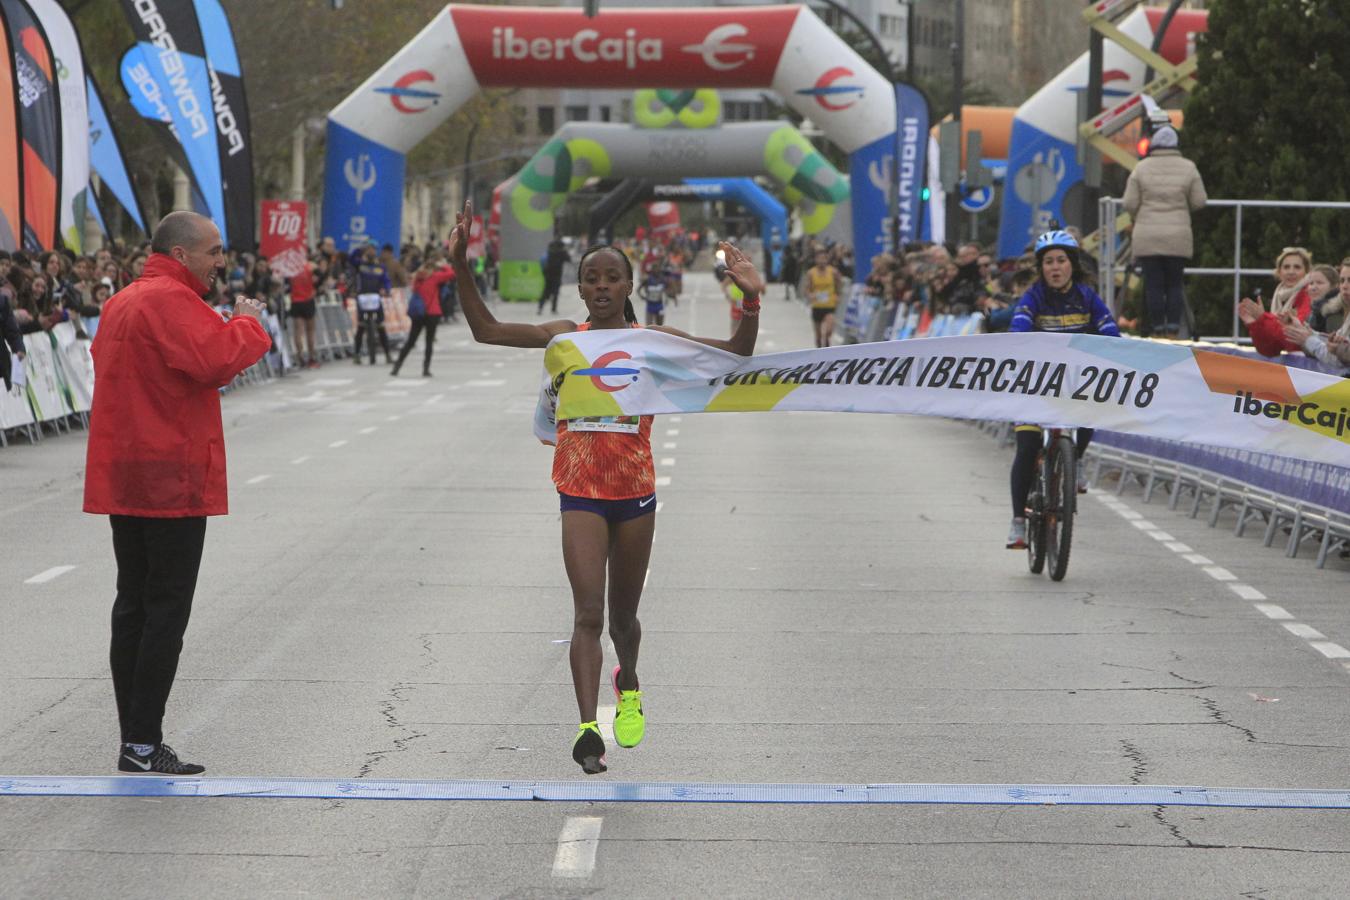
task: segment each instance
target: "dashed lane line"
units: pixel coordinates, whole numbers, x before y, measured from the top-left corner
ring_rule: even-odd
[[[253,477],[247,480],[246,484],[251,485],[261,484],[272,477],[270,474],[261,474]]]
[[[329,448],[336,449],[346,445],[349,442],[345,439],[340,439],[329,444]]]
[[[76,568],[76,565],[60,565],[48,569],[33,576],[25,580],[24,584],[34,584],[32,585],[47,583]]]
[[[1096,498],[1106,507],[1113,511],[1187,561],[1202,568],[1207,575],[1220,582],[1240,598],[1254,601],[1267,600],[1266,595],[1255,587],[1241,582],[1235,574],[1204,556],[1193,552],[1190,546],[1173,540],[1171,536],[1159,530],[1121,500],[1110,495],[1096,494]],[[1343,660],[1341,666],[1350,672],[1350,649],[1326,639],[1325,635],[1308,625],[1292,621],[1296,617],[1283,607],[1277,604],[1256,602],[1254,608],[1270,619],[1280,621],[1284,630],[1308,642],[1310,647],[1328,659]]]
[[[552,871],[553,878],[589,878],[594,871],[599,840],[603,821],[602,817],[567,817],[558,839]]]
[[[655,480],[655,487],[666,487],[670,485],[672,480],[670,476],[658,476]]]
[[[377,426],[370,426],[360,430],[359,434],[363,435],[367,435],[372,433],[377,430]]]
[[[291,460],[291,465],[300,465],[312,458],[308,455],[303,455]]]

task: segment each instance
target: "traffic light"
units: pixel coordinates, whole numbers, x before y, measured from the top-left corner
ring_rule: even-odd
[[[930,200],[931,196],[931,191],[928,186],[924,186],[921,190],[921,200],[926,203]]]

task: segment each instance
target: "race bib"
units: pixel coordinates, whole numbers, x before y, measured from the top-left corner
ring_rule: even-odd
[[[633,434],[638,434],[640,427],[640,416],[620,416],[618,417],[588,417],[568,420],[568,430],[575,432],[603,432]]]
[[[382,297],[377,293],[362,293],[357,296],[357,303],[358,309],[362,312],[374,312],[382,310]]]
[[[832,296],[830,292],[826,291],[817,291],[813,296],[813,303],[820,306],[829,305],[831,302]]]

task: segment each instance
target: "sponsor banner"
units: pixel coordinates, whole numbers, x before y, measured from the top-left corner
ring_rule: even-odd
[[[900,245],[919,239],[922,214],[922,196],[928,135],[928,106],[923,94],[908,85],[894,85],[897,130],[855,152],[850,159],[850,174],[853,187],[853,240],[857,265],[855,280],[862,281],[868,277],[873,256],[889,249],[892,227],[889,191],[897,191],[896,208]],[[897,153],[899,159],[898,174],[895,170]]]
[[[727,9],[605,9],[601,15],[588,19],[579,9],[556,9],[453,6],[449,9],[474,75],[483,86],[521,86],[554,87],[561,83],[577,86],[632,88],[764,87],[770,84],[800,8],[791,6]]]
[[[1087,427],[1257,451],[1339,465],[1350,465],[1350,380],[1173,344],[1098,336],[1039,333],[983,335],[863,344],[744,358],[661,332],[625,329],[576,333],[554,338],[545,356],[546,375],[536,419],[536,434],[552,439],[553,404],[558,418],[733,411],[839,411],[913,414],[976,419],[1002,419],[1046,425]]]
[[[300,201],[263,200],[261,204],[261,239],[259,249],[260,254],[269,259],[272,271],[281,277],[290,278],[297,276],[302,272],[308,259],[306,241],[307,203]]]
[[[247,250],[255,245],[253,173],[249,116],[242,72],[229,19],[219,0],[195,0],[195,10],[204,45],[215,123],[229,246]]]
[[[678,230],[681,226],[680,211],[677,204],[667,201],[658,201],[646,204],[648,224],[653,234],[664,235]]]
[[[332,237],[341,249],[348,251],[368,243],[399,245],[405,160],[404,155],[365,137],[330,118],[327,128],[326,168],[322,226],[323,236]]]
[[[144,93],[145,75],[152,79],[159,92],[158,104],[167,109],[179,143],[188,163],[188,169],[206,205],[207,213],[227,240],[229,235],[223,192],[216,124],[210,79],[200,27],[192,4],[162,0],[122,0],[122,6],[142,53],[135,64],[143,70],[135,73]]]
[[[24,201],[22,246],[26,251],[35,252],[54,248],[57,240],[61,163],[61,124],[55,65],[50,45],[39,22],[23,0],[0,0],[6,18],[16,80],[22,148],[23,195]]]
[[[148,233],[139,200],[132,186],[119,139],[106,112],[106,107],[92,75],[88,75],[86,81],[86,95],[89,117],[90,161],[92,171],[97,174],[102,185],[109,190],[143,233]],[[103,223],[94,194],[90,191],[91,205],[106,235],[107,230]]]
[[[197,176],[187,156],[165,96],[144,57],[141,46],[133,45],[121,57],[119,68],[122,84],[134,109],[143,117],[159,137],[171,160],[189,178],[191,206],[194,211],[210,217],[211,213],[197,180]]]
[[[65,247],[77,253],[83,252],[83,229],[85,218],[85,195],[90,167],[89,113],[87,107],[83,53],[75,30],[68,15],[56,0],[26,0],[45,32],[51,47],[60,104],[62,160],[59,190],[59,233]]]
[[[9,32],[1,4],[0,7],[0,250],[13,251],[21,248],[23,207],[23,186],[21,166],[22,142],[20,134],[14,58],[9,41]]]

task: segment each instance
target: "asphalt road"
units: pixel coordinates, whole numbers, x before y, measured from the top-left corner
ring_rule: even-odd
[[[827,413],[664,416],[654,430],[661,508],[642,620],[648,738],[637,750],[609,749],[610,782],[1154,785],[1350,790],[1350,669],[1327,646],[1350,646],[1350,565],[1336,560],[1324,571],[1126,492],[1119,503],[1097,489],[1083,500],[1069,578],[1059,585],[1027,572],[1023,554],[1004,551],[1009,453],[967,423]],[[432,379],[341,363],[225,398],[232,515],[211,521],[195,610],[165,728],[170,742],[216,776],[584,781],[568,754],[576,717],[566,659],[571,616],[548,453],[529,433],[541,354],[473,345],[463,325],[442,329]],[[1343,897],[1350,882],[1350,812],[1173,806],[591,803],[0,796],[0,897],[490,896]],[[105,651],[114,572],[107,520],[80,514],[83,434],[0,450],[0,777],[112,774],[117,733]],[[775,294],[764,302],[762,352],[809,345],[808,313]],[[670,322],[704,334],[727,329],[725,306],[702,274]]]

